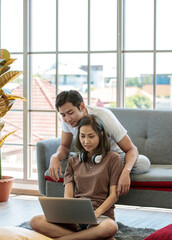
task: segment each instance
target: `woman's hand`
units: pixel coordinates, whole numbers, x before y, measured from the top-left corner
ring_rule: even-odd
[[[98,211],[96,211],[97,209],[94,211],[96,218],[98,218],[101,214],[98,213]]]

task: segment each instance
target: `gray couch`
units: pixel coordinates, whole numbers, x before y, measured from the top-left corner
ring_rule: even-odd
[[[109,108],[115,115],[121,123],[127,130],[130,137],[138,149],[140,154],[146,155],[151,160],[151,167],[148,173],[137,175],[131,175],[132,185],[131,183],[131,188],[128,194],[119,198],[118,204],[121,204],[139,206],[160,207],[165,208],[172,208],[172,111],[148,110],[129,109]],[[44,175],[49,166],[50,157],[57,149],[60,143],[60,138],[55,138],[57,139],[44,140],[37,143],[37,153],[38,175],[39,190],[41,194],[49,196],[63,196],[63,192],[64,190],[62,182],[53,182],[45,179]],[[62,168],[64,173],[67,161],[68,160],[62,162]],[[75,151],[72,145],[71,152]]]

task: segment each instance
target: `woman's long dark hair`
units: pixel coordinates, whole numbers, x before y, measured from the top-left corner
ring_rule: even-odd
[[[85,125],[91,126],[94,131],[98,134],[99,138],[99,143],[96,149],[95,150],[95,154],[97,154],[105,156],[108,151],[110,151],[110,143],[105,130],[104,125],[101,119],[97,116],[93,114],[91,114],[82,118],[79,122],[78,127],[78,132],[75,141],[75,147],[78,153],[79,152],[85,151],[85,150],[80,141],[79,137],[80,133],[80,128],[83,126],[87,126]]]

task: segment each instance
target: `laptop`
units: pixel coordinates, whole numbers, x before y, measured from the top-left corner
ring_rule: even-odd
[[[73,223],[88,224],[92,224],[96,225],[97,221],[92,204],[90,199],[84,198],[70,198],[50,197],[40,197],[38,198],[45,216],[47,221],[49,222],[56,223]]]

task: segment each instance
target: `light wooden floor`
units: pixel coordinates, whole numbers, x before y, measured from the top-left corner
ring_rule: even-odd
[[[135,227],[146,228],[152,228],[159,229],[172,223],[172,209],[168,209],[137,207],[126,206],[120,205],[116,205],[115,214],[117,221],[129,226]],[[15,226],[20,224],[31,219],[35,215],[42,214],[42,210],[38,201],[38,197],[34,196],[20,195],[11,195],[8,202],[0,203],[0,226]]]

